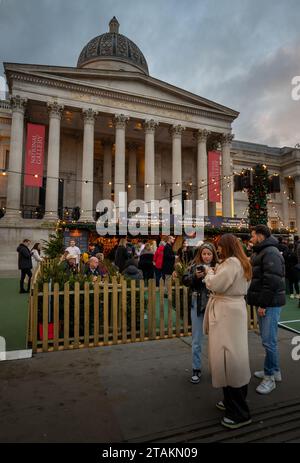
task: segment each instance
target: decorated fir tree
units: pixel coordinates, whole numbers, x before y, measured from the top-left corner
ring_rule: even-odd
[[[64,250],[63,234],[61,231],[57,231],[55,234],[51,234],[49,235],[49,239],[48,241],[44,240],[43,249],[45,256],[49,258],[55,258],[60,256],[63,254]]]
[[[269,189],[269,184],[268,173],[267,169],[265,165],[256,165],[253,171],[253,185],[248,189],[249,209],[248,214],[249,222],[250,226],[254,226],[260,224],[267,224],[268,220],[267,200],[267,196]]]

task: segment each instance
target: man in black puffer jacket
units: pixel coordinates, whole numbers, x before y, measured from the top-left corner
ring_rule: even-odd
[[[261,384],[257,387],[256,392],[263,394],[269,394],[276,386],[275,381],[281,381],[281,374],[279,364],[279,358],[277,342],[278,323],[280,319],[281,308],[285,305],[285,266],[284,259],[278,248],[278,241],[272,236],[268,227],[264,225],[258,225],[251,231],[251,241],[253,244],[253,254],[251,258],[251,262],[253,269],[253,274],[251,284],[248,291],[247,300],[248,304],[256,306],[262,342],[266,352],[264,367],[264,371],[255,372],[255,376],[263,380]]]
[[[32,274],[32,261],[31,257],[32,253],[29,249],[30,244],[30,240],[28,239],[24,239],[22,243],[18,246],[17,250],[18,254],[18,267],[21,271],[20,288],[20,293],[28,293],[30,290],[30,285]],[[28,287],[26,291],[24,288],[24,281],[27,274],[28,278]]]

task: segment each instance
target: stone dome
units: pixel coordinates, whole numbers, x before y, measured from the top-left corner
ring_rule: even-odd
[[[113,17],[109,24],[109,32],[98,36],[89,41],[88,43],[81,52],[78,60],[77,67],[82,68],[86,67],[100,69],[119,69],[140,71],[149,76],[148,66],[145,57],[135,43],[122,34],[119,34],[119,23],[115,17]]]

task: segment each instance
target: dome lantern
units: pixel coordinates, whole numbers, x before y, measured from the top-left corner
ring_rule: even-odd
[[[118,34],[119,32],[119,27],[120,25],[118,21],[115,16],[114,16],[109,23],[109,31],[110,33],[114,33]]]

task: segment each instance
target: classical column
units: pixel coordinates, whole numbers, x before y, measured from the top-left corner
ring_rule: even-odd
[[[172,137],[172,199],[177,199],[181,200],[182,186],[182,171],[181,148],[181,143],[182,133],[185,129],[181,124],[176,126],[172,126],[170,130]]]
[[[162,173],[162,167],[161,160],[162,156],[161,153],[161,149],[162,149],[160,144],[156,143],[155,148],[155,184],[156,182],[155,191],[155,199],[156,199],[160,200],[162,196],[162,189],[161,185]]]
[[[201,129],[196,133],[197,147],[197,199],[202,200],[203,198],[205,199],[204,206],[204,213],[206,217],[208,214],[208,183],[207,160],[207,139],[210,133],[210,132],[205,129]]]
[[[127,144],[128,154],[128,202],[130,202],[135,199],[137,199],[137,153],[138,145],[132,142]]]
[[[114,201],[117,207],[119,203],[119,193],[126,192],[125,183],[125,130],[126,124],[129,119],[129,117],[123,114],[119,114],[114,117],[115,127],[115,168]]]
[[[95,118],[98,113],[90,108],[83,111],[84,128],[83,141],[82,175],[81,192],[81,210],[80,221],[86,221],[93,222],[94,220],[93,209],[93,197],[94,175],[94,130]]]
[[[102,199],[111,199],[112,185],[112,148],[113,144],[112,140],[108,138],[109,139],[106,139],[102,140],[103,150],[103,188]]]
[[[158,125],[158,123],[152,119],[150,120],[146,120],[144,124],[145,132],[145,179],[144,200],[148,203],[155,198],[155,140],[155,130]]]
[[[45,207],[46,212],[44,218],[47,221],[54,221],[58,219],[58,186],[59,168],[60,146],[60,128],[61,118],[64,107],[56,102],[53,103],[48,103],[49,121],[48,149],[47,170],[46,196]]]
[[[300,176],[298,175],[294,177],[295,189],[295,195],[294,200],[296,204],[295,206],[296,212],[296,223],[297,233],[299,236],[300,232]]]
[[[288,188],[285,181],[284,177],[280,179],[281,181],[281,186],[280,188],[281,192],[282,210],[282,214],[281,218],[283,222],[285,227],[289,227],[290,222],[289,217],[289,200],[287,199],[289,195],[288,194]]]
[[[223,217],[233,217],[233,190],[232,186],[233,182],[232,174],[231,161],[230,149],[232,140],[233,140],[234,136],[233,134],[223,134],[221,138],[222,154],[222,171],[221,175],[222,193],[222,213]]]
[[[19,212],[21,205],[20,203],[21,199],[22,171],[23,143],[24,121],[24,116],[27,99],[23,99],[19,95],[11,97],[12,119],[10,147],[7,186],[6,212],[5,217],[1,220],[10,221],[19,220],[21,216]]]

